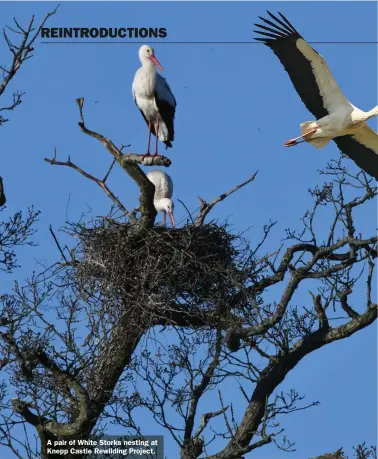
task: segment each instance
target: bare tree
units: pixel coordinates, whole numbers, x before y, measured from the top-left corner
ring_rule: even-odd
[[[38,27],[35,27],[35,19],[33,15],[26,28],[22,27],[14,17],[14,27],[6,26],[3,30],[3,36],[11,56],[11,61],[9,65],[0,65],[0,69],[2,73],[2,80],[0,80],[0,98],[4,99],[11,81],[20,70],[25,61],[33,57],[34,45],[37,38],[42,28],[48,19],[56,12],[57,8],[55,10],[47,14]],[[21,211],[17,212],[12,216],[0,222],[0,270],[8,273],[18,266],[16,255],[16,248],[23,245],[34,245],[30,238],[34,233],[33,225],[38,219],[39,212],[30,207],[26,213]],[[0,108],[0,127],[9,120],[3,116],[3,114],[14,110],[22,101],[23,92],[17,91],[13,93],[13,97],[11,102],[5,102]],[[0,207],[5,206],[6,200],[3,183],[3,179],[0,176]],[[0,212],[5,212],[3,207]]]
[[[4,97],[4,94],[9,84],[26,61],[33,57],[34,47],[35,42],[47,20],[56,13],[58,6],[52,12],[48,13],[42,21],[39,26],[35,27],[35,19],[34,14],[26,28],[22,27],[14,17],[14,26],[6,26],[3,30],[3,36],[8,47],[11,57],[11,61],[9,65],[1,65],[0,69],[2,72],[2,80],[0,83],[0,96]],[[13,93],[13,101],[5,105],[0,108],[0,126],[9,120],[3,117],[2,112],[11,111],[21,104],[24,93],[17,91]],[[18,40],[14,41],[11,37],[12,34]]]
[[[3,36],[11,57],[10,65],[0,65],[0,70],[2,73],[2,81],[0,78],[0,96],[2,101],[6,95],[8,87],[11,81],[20,70],[25,62],[33,57],[35,42],[42,28],[48,19],[57,11],[58,6],[54,11],[48,13],[42,21],[39,26],[35,26],[34,14],[26,27],[22,27],[14,17],[14,25],[3,28]],[[25,93],[18,90],[13,93],[11,102],[5,102],[0,107],[0,126],[9,121],[4,114],[13,110],[22,103],[22,98]],[[4,205],[6,201],[3,185],[3,181],[0,176],[0,206]]]
[[[16,252],[16,248],[24,245],[35,246],[30,237],[35,233],[33,227],[38,218],[40,212],[35,210],[31,206],[27,211],[26,216],[24,212],[20,211],[16,213],[7,220],[0,222],[0,271],[7,272],[9,273],[18,267]],[[0,213],[4,211],[4,209],[0,209]]]
[[[286,451],[293,450],[294,443],[286,437],[282,426],[288,414],[314,406],[317,402],[304,403],[304,397],[293,388],[289,393],[279,392],[279,385],[304,357],[335,341],[345,339],[372,324],[377,317],[377,305],[371,297],[378,236],[361,233],[358,212],[377,196],[377,188],[363,171],[353,176],[343,165],[343,160],[329,163],[322,173],[327,182],[310,191],[314,206],[305,212],[300,230],[289,230],[273,252],[265,248],[275,222],[264,224],[261,239],[253,244],[231,231],[226,223],[205,220],[219,201],[256,179],[256,174],[238,186],[208,203],[200,199],[199,215],[188,217],[188,223],[175,229],[154,226],[156,212],[153,205],[154,188],[138,164],[170,166],[167,158],[124,154],[111,140],[87,127],[83,115],[84,99],[77,100],[80,112],[79,126],[83,133],[102,143],[112,158],[109,170],[104,172],[104,178],[97,178],[71,161],[59,161],[56,154],[46,161],[52,165],[71,168],[102,188],[112,202],[112,211],[106,217],[94,219],[90,224],[68,222],[65,229],[76,241],[72,248],[62,247],[52,232],[62,259],[51,268],[32,277],[26,285],[16,285],[14,294],[2,299],[2,331],[0,335],[3,371],[8,372],[16,391],[16,397],[9,401],[5,384],[2,389],[1,442],[22,458],[47,457],[48,440],[88,438],[106,433],[112,423],[124,428],[124,432],[143,436],[143,427],[137,424],[134,410],[145,409],[177,442],[182,459],[239,459],[272,442]],[[116,162],[140,188],[139,209],[128,209],[108,187],[107,177]],[[239,391],[244,400],[243,415],[236,413],[233,404],[225,401],[225,390],[231,387]],[[356,447],[356,458],[376,458],[375,448]],[[351,293],[359,289],[364,291],[357,304],[350,304]],[[316,459],[345,458],[341,449]],[[297,292],[310,289],[305,304],[298,304]],[[317,222],[329,218],[328,232],[321,231]]]
[[[18,247],[27,245],[31,246],[35,245],[31,238],[35,231],[34,224],[38,220],[39,212],[32,207],[29,207],[26,212],[20,211],[16,212],[13,216],[8,217],[0,221],[0,270],[6,273],[12,272],[18,265],[16,252]],[[24,62],[33,56],[33,50],[34,43],[47,19],[55,13],[56,9],[52,12],[48,13],[40,25],[36,29],[34,26],[34,15],[31,19],[27,27],[23,28],[14,18],[15,27],[6,26],[3,30],[3,36],[10,52],[12,57],[10,65],[1,65],[0,69],[2,73],[2,80],[0,80],[0,97],[4,99],[11,81],[19,71]],[[0,108],[0,127],[9,120],[3,114],[12,111],[21,104],[24,93],[17,91],[13,93],[12,102],[5,102]],[[5,212],[5,207],[6,199],[2,177],[0,177],[0,212]],[[2,293],[1,298],[2,302],[8,303],[11,309],[12,300],[7,295]],[[0,386],[0,396],[3,397],[6,384],[3,380]],[[0,360],[0,368],[3,368],[7,363],[7,358]],[[3,315],[0,319],[0,324],[4,324],[8,321]],[[10,35],[16,35],[18,39],[14,42]],[[2,440],[7,437],[1,436]],[[12,451],[13,446],[9,445]],[[8,312],[4,310],[5,315]]]

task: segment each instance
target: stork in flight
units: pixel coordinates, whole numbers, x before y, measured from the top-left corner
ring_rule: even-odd
[[[175,225],[175,223],[173,214],[174,204],[172,200],[173,188],[173,183],[171,177],[163,171],[159,170],[154,170],[147,173],[147,178],[155,185],[154,204],[155,208],[157,212],[163,212],[164,225],[166,226],[166,212],[168,214],[173,228]]]
[[[157,73],[156,67],[163,71],[163,68],[155,56],[153,48],[144,44],[139,50],[139,56],[142,66],[137,71],[133,80],[132,89],[134,100],[147,124],[149,129],[147,153],[142,156],[150,156],[150,149],[151,131],[156,137],[156,143],[154,156],[158,156],[158,138],[169,148],[173,146],[171,142],[174,140],[174,119],[176,107],[176,101],[166,80]]]
[[[348,156],[361,168],[378,180],[378,134],[365,124],[367,120],[378,115],[378,105],[366,113],[350,103],[344,95],[334,79],[323,57],[316,52],[303,38],[286,18],[279,12],[280,19],[268,11],[267,12],[272,20],[260,17],[264,24],[254,24],[262,30],[255,30],[255,32],[263,36],[254,39],[261,41],[275,53],[284,67],[302,101],[310,112],[315,116],[317,121],[307,121],[300,124],[302,135],[287,141],[284,146],[290,147],[305,141],[321,150],[332,138],[341,152]]]

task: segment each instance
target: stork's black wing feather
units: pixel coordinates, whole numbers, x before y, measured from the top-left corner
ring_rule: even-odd
[[[169,139],[163,143],[168,147],[172,147],[171,143],[174,139],[174,125],[175,107],[172,107],[169,102],[159,99],[157,92],[155,92],[155,99],[160,115],[168,129]]]
[[[135,93],[133,93],[133,95],[134,101],[139,110],[143,117],[143,118],[145,121],[148,127],[149,123],[142,110],[140,110],[136,100]],[[151,131],[156,137],[155,128],[151,123]]]
[[[260,17],[261,20],[268,25],[254,24],[262,30],[254,30],[264,38],[255,37],[256,40],[262,42],[271,49],[277,56],[287,72],[295,88],[301,99],[309,111],[318,119],[325,116],[329,113],[325,107],[311,64],[311,63],[297,47],[297,41],[303,38],[288,20],[279,12],[281,19],[266,11],[272,20]],[[320,58],[317,52],[306,43]]]
[[[348,135],[337,137],[334,140],[340,151],[350,158],[362,169],[377,180],[378,180],[378,134],[368,127],[364,127],[361,131],[354,135]]]
[[[160,115],[166,126],[168,130],[168,140],[164,142],[167,148],[172,147],[172,143],[171,143],[174,139],[174,122],[176,107],[176,101],[174,96],[168,84],[165,79],[158,74],[156,82],[156,90],[154,94],[156,104],[158,108]]]

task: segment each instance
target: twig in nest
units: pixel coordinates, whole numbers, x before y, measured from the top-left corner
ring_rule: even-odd
[[[191,219],[192,223],[193,225],[194,223],[194,221],[191,214],[189,210],[182,200],[178,199],[176,200],[179,202],[180,202],[187,212],[190,219]]]

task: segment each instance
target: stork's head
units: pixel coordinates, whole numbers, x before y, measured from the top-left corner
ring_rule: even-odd
[[[139,52],[139,57],[142,64],[143,65],[149,64],[151,62],[156,66],[162,71],[164,71],[163,68],[159,62],[156,58],[154,54],[154,50],[151,46],[145,45],[144,45],[140,47]]]
[[[157,211],[167,212],[169,216],[172,226],[173,228],[175,225],[174,217],[173,213],[174,207],[174,202],[169,198],[162,198],[154,203]]]

